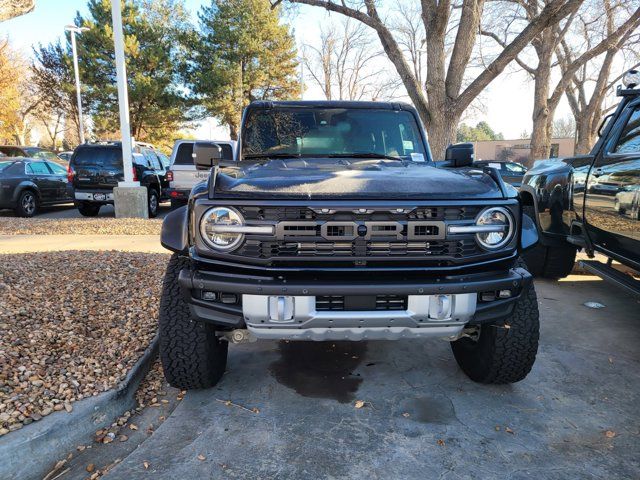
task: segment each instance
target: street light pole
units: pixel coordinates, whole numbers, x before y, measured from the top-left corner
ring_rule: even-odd
[[[77,100],[78,114],[79,140],[81,144],[85,143],[83,117],[82,111],[81,90],[79,74],[78,60],[75,36],[77,32],[79,34],[90,29],[86,27],[78,27],[74,25],[66,25],[65,30],[70,32],[71,38],[74,68]]]
[[[119,112],[123,154],[124,182],[120,182],[119,186],[127,187],[138,186],[140,182],[135,182],[133,178],[132,145],[130,126],[128,93],[126,75],[126,66],[124,52],[124,39],[122,22],[121,5],[120,0],[111,0],[115,55],[115,59],[117,75],[117,87],[119,103]]]
[[[139,182],[134,179],[133,166],[133,150],[129,114],[129,107],[127,83],[121,5],[121,0],[111,0],[117,83],[121,136],[124,182],[118,182],[118,186],[113,189],[116,218],[129,217],[149,218],[150,205],[147,187],[141,186]]]

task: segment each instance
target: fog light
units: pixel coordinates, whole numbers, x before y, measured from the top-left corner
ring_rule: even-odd
[[[451,295],[436,295],[431,297],[429,305],[429,318],[435,320],[443,320],[447,319],[451,317],[452,305],[452,299]]]
[[[512,294],[511,290],[500,290],[498,294],[498,298],[504,299],[509,298],[513,295]]]
[[[206,301],[213,301],[217,300],[217,293],[212,291],[203,291],[202,294],[202,299]]]
[[[232,293],[221,293],[220,296],[220,301],[225,304],[233,304],[237,303],[238,298],[236,294]]]
[[[494,291],[488,291],[486,292],[482,292],[480,295],[481,301],[486,302],[490,302],[495,300],[496,298],[496,292]]]

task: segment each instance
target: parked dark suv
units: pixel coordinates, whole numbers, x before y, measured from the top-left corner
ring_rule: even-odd
[[[68,170],[69,180],[74,189],[75,203],[80,213],[85,216],[96,216],[99,212],[100,206],[114,203],[113,188],[124,179],[122,155],[122,148],[119,142],[109,143],[84,144],[77,147],[70,160]],[[166,171],[161,162],[155,149],[149,145],[135,144],[133,158],[133,172],[134,180],[139,181],[141,185],[147,187],[148,195],[149,217],[155,217],[158,212],[159,202],[164,199],[166,184]]]

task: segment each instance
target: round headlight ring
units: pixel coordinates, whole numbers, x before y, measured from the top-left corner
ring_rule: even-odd
[[[495,232],[491,233],[480,233],[476,234],[476,240],[483,249],[492,251],[497,250],[505,246],[512,240],[514,233],[514,223],[513,216],[507,208],[503,207],[491,207],[483,210],[476,218],[476,225],[489,225],[497,223],[495,222],[488,222],[482,220],[489,219],[494,215],[501,215],[505,218],[503,223],[507,226],[507,230],[502,234],[503,238],[494,243],[491,243],[486,240],[492,236],[499,235],[501,234]]]
[[[226,233],[211,234],[207,232],[207,226],[212,225],[229,225],[240,226],[244,225],[244,219],[238,210],[232,207],[213,207],[206,211],[202,217],[200,223],[200,233],[203,240],[208,246],[218,251],[227,252],[235,250],[244,241],[244,234]]]

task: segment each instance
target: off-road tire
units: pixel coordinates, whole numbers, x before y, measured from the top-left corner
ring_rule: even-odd
[[[19,217],[23,217],[28,218],[32,217],[37,213],[39,205],[37,195],[34,191],[29,189],[24,189],[20,194],[18,198],[17,204],[15,208],[15,214]]]
[[[190,267],[190,260],[175,253],[170,260],[164,277],[159,316],[159,350],[165,377],[172,386],[182,389],[200,389],[212,387],[219,381],[225,371],[227,359],[228,343],[216,337],[214,329],[212,325],[196,321],[191,318],[189,307],[182,295],[178,282],[178,277],[181,270]]]
[[[535,277],[539,277],[551,279],[559,279],[568,276],[571,272],[575,263],[577,248],[569,244],[565,245],[545,246],[539,242],[533,247],[526,251],[523,256],[528,271]],[[535,211],[533,206],[524,206],[524,213],[535,219]]]
[[[78,210],[81,215],[87,217],[94,217],[98,215],[100,210],[101,206],[100,204],[94,204],[87,202],[78,205]]]
[[[506,320],[491,324],[483,324],[480,328],[479,337],[475,340],[465,337],[451,343],[454,356],[458,364],[467,376],[473,381],[486,384],[505,384],[517,382],[525,378],[533,366],[537,353],[539,337],[539,314],[536,293],[532,282],[521,294],[515,305],[512,316]],[[525,268],[524,263],[520,261],[519,266]]]
[[[148,214],[149,218],[155,218],[158,214],[160,198],[158,193],[156,189],[150,187],[148,195]]]

